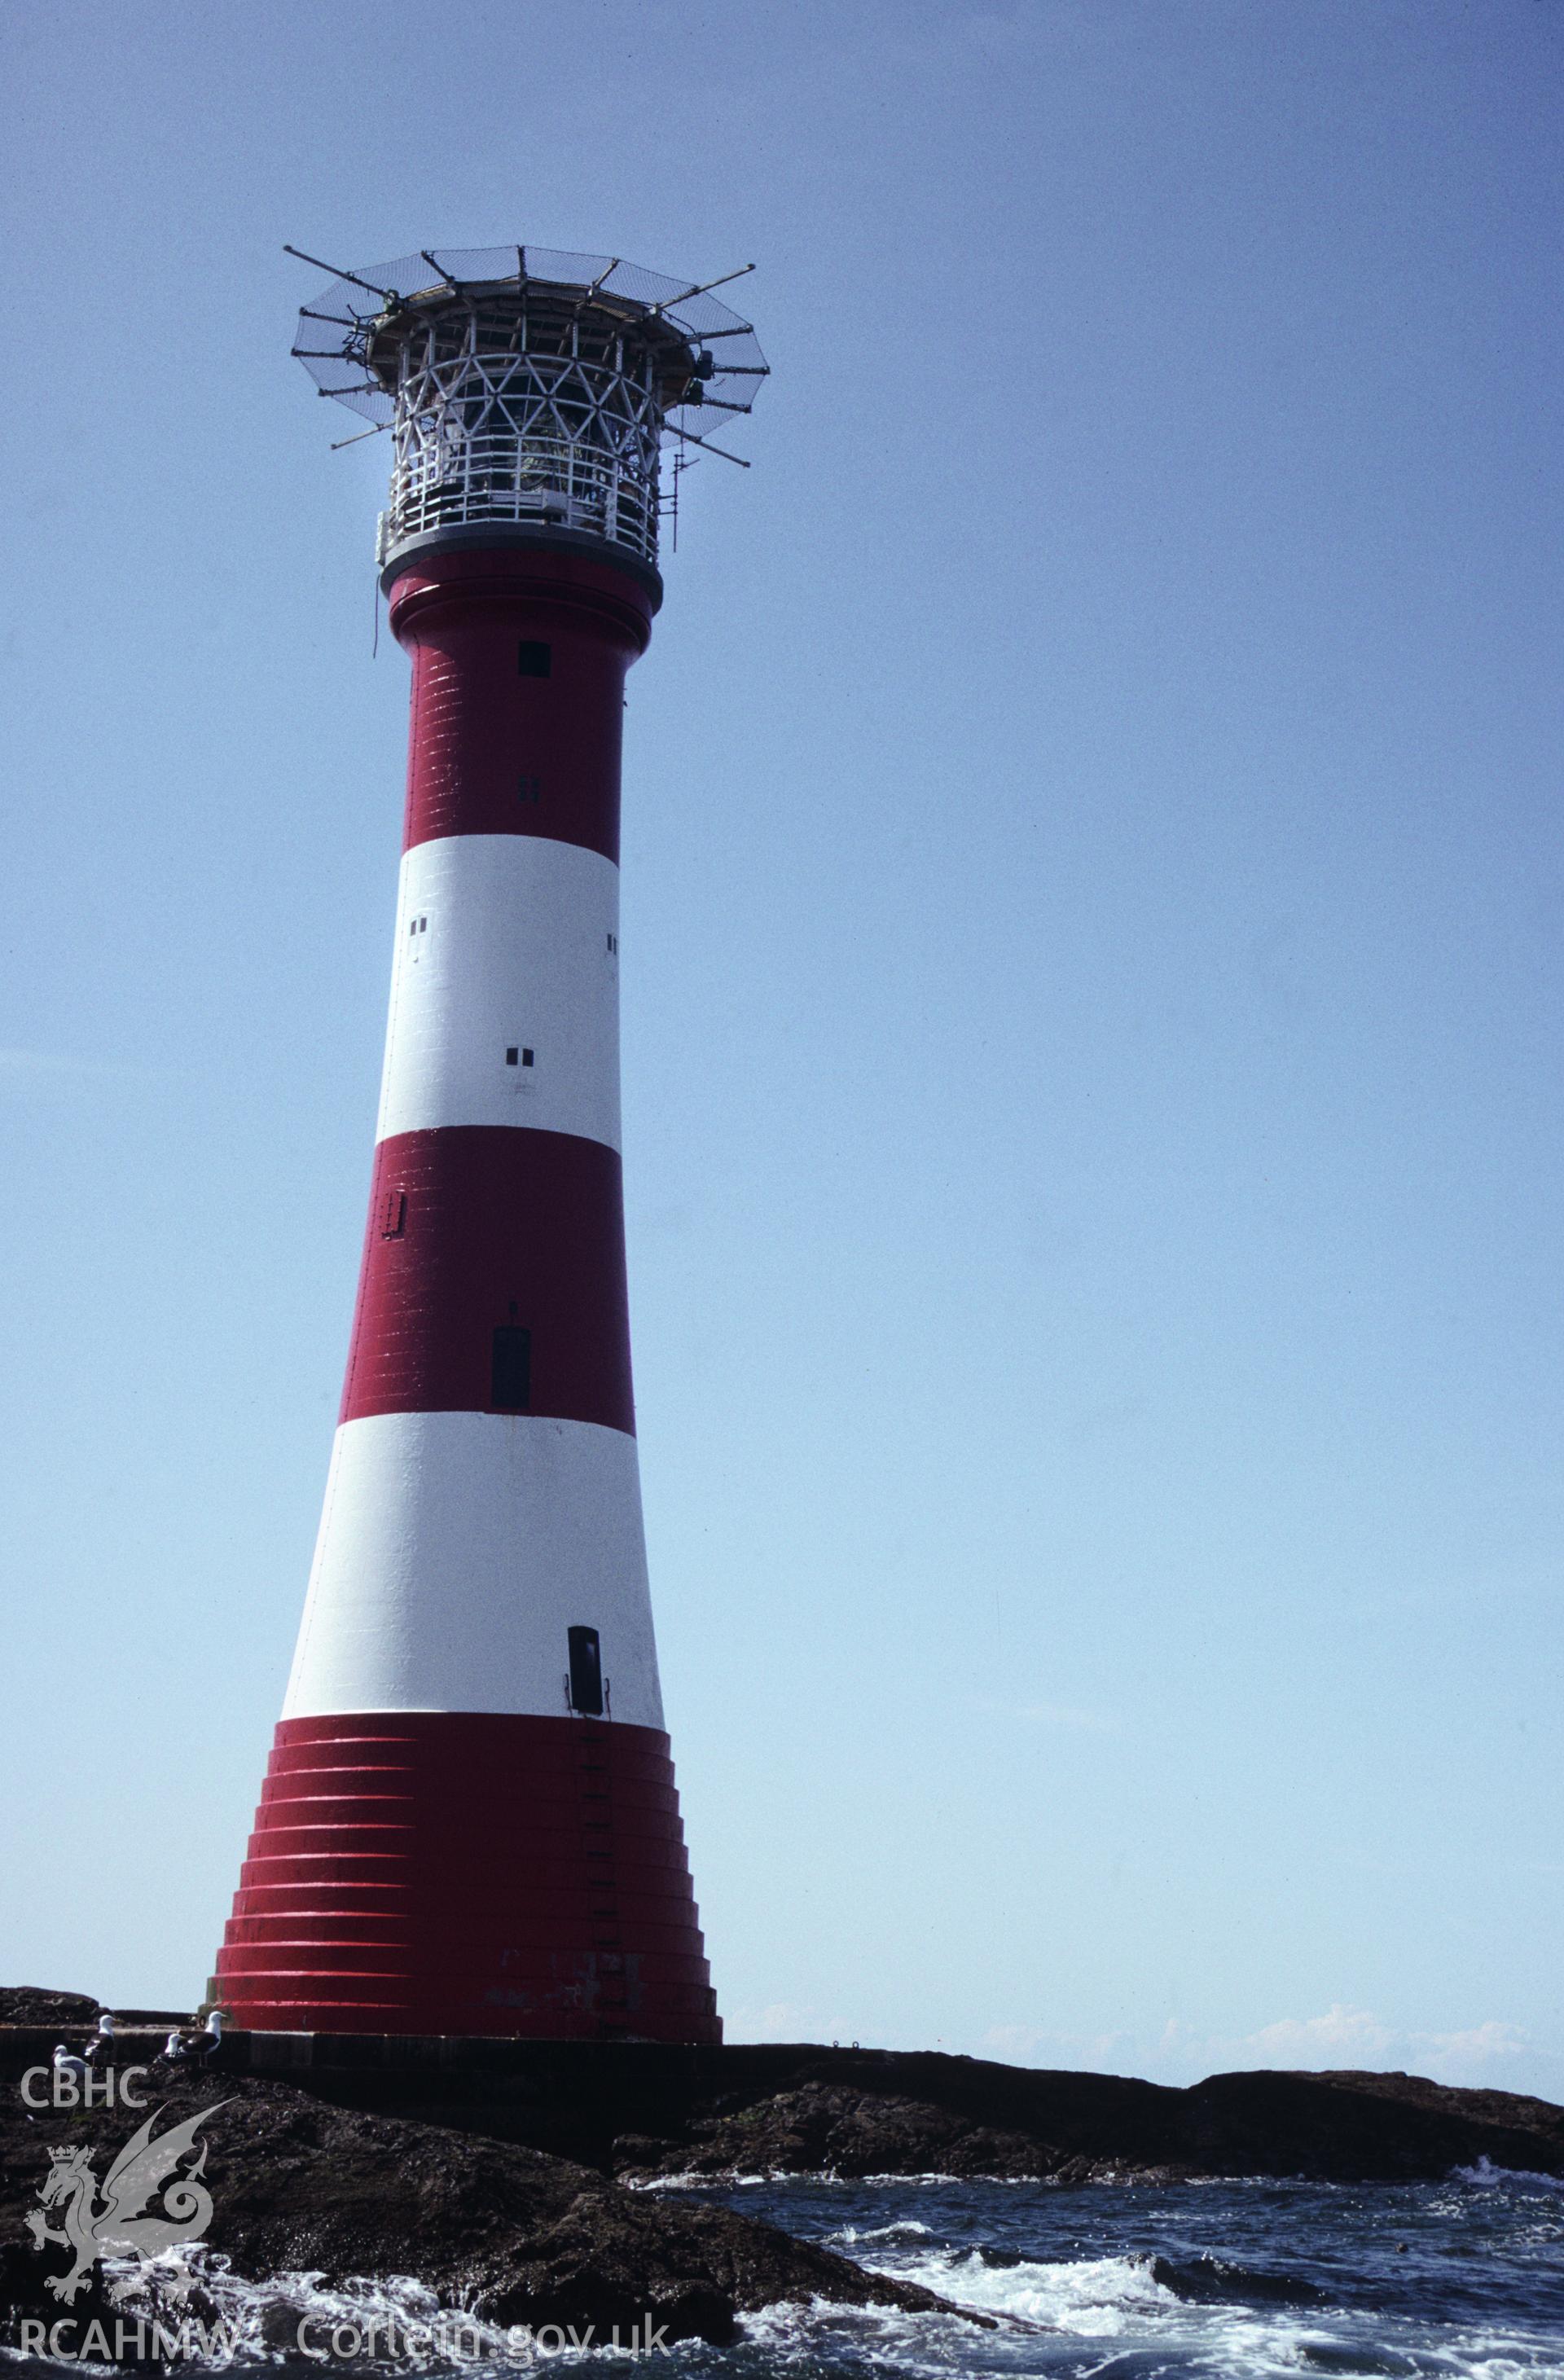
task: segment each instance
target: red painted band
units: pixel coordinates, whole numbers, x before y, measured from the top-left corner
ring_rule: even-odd
[[[621,751],[625,674],[650,638],[649,598],[629,576],[586,557],[502,547],[439,552],[397,577],[390,602],[391,626],[414,661],[405,847],[443,835],[506,833],[543,835],[618,857]],[[517,653],[522,642],[548,649],[548,674],[522,674]]]
[[[467,1714],[458,1745],[452,1745],[443,1726],[423,1724],[431,1715],[413,1711],[383,1710],[358,1716],[306,1717],[280,1722],[268,1763],[269,1777],[299,1771],[328,1772],[340,1765],[364,1775],[379,1765],[398,1775],[426,1759],[443,1775],[465,1763],[481,1770],[492,1752],[501,1751],[512,1762],[525,1757],[525,1746],[517,1746],[510,1713]],[[666,1736],[656,1730],[621,1726],[614,1730],[615,1774],[634,1772],[671,1784],[674,1774]],[[552,1774],[557,1765],[546,1738],[540,1738],[538,1757],[543,1770]]]
[[[484,1858],[465,1864],[442,1851],[441,1876],[462,1876],[465,1882],[489,1874],[488,1861],[498,1855],[559,1861],[562,1869],[599,1847],[610,1861],[626,1853],[641,1865],[680,1867],[685,1863],[682,1829],[663,1813],[644,1814],[622,1804],[601,1844],[594,1847],[590,1821],[552,1822],[549,1814],[538,1814],[529,1804],[525,1816],[485,1818]],[[299,1824],[295,1804],[260,1804],[259,1826],[266,1834],[269,1855],[302,1859],[316,1852],[359,1850],[370,1854],[417,1857],[419,1838],[451,1805],[442,1797],[427,1808],[420,1796],[410,1801],[394,1817],[361,1818],[351,1804],[329,1805]]]
[[[329,1771],[296,1772],[268,1777],[262,1787],[261,1805],[279,1814],[285,1810],[291,1816],[277,1823],[311,1824],[350,1818],[356,1823],[398,1822],[412,1791],[409,1779],[376,1771],[361,1777],[339,1767]],[[549,1822],[554,1811],[575,1818],[577,1801],[575,1779],[540,1772],[531,1786],[529,1807],[540,1825]],[[672,1821],[677,1815],[677,1795],[671,1784],[637,1779],[637,1805],[646,1815],[656,1813]],[[418,1780],[420,1798],[443,1790],[458,1807],[467,1789],[459,1776]]]
[[[422,1712],[357,1714],[284,1721],[218,1970],[218,1993],[236,2023],[261,2028],[717,2041],[721,2037],[675,1808],[669,1806],[667,1737],[651,1730],[576,1719]]]
[[[323,1930],[333,1942],[405,1949],[418,1940],[417,1912],[410,1902],[371,1911],[322,1909],[297,1900],[236,1912],[227,1935],[232,1946],[278,1944],[294,1939],[311,1939]],[[590,1929],[608,1930],[610,1920],[597,1921],[587,1903],[549,1905],[520,1918],[508,1904],[497,1899],[487,1910],[474,1911],[465,1900],[443,1932],[450,1947],[483,1944],[499,1937],[521,1949],[553,1950],[562,1925],[577,1923]],[[688,1911],[679,1924],[638,1913],[635,1927],[642,1951],[649,1957],[690,1961],[698,1955],[691,1949]],[[709,1981],[692,1968],[677,1972],[685,1980]],[[624,1923],[624,1896],[612,1923]]]
[[[447,1888],[463,1912],[510,1908],[508,1888],[495,1885],[495,1869],[479,1877],[464,1871],[459,1878],[442,1863],[418,1864],[388,1856],[317,1854],[283,1856],[273,1852],[269,1836],[264,1859],[246,1861],[234,1912],[239,1916],[290,1914],[303,1909],[321,1916],[357,1912],[403,1912],[413,1899],[422,1901],[440,1889]],[[638,1859],[614,1873],[614,1890],[622,1915],[650,1926],[683,1925],[693,1916],[693,1888],[686,1864],[651,1865]],[[573,1853],[569,1861],[531,1857],[527,1866],[532,1888],[545,1913],[592,1914],[600,1888],[600,1865]],[[676,1900],[692,1905],[676,1920],[670,1905]]]
[[[378,1147],[341,1421],[388,1412],[511,1410],[492,1404],[495,1329],[518,1327],[530,1332],[529,1413],[634,1431],[620,1157],[606,1145],[579,1136],[526,1128],[466,1126],[394,1135]],[[395,1236],[382,1235],[389,1193],[404,1193]]]

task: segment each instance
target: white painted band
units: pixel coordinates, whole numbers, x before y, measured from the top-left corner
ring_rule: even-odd
[[[317,1548],[284,1718],[367,1710],[443,1710],[566,1715],[567,1629],[580,1623],[598,1629],[613,1719],[661,1730],[663,1726],[649,1588],[636,1439],[599,1425],[532,1415],[437,1412],[370,1415],[343,1424],[336,1434]]]
[[[620,1148],[620,1113],[617,946],[619,870],[602,855],[556,840],[523,835],[463,835],[420,843],[404,856],[377,1140],[401,1133],[468,1125],[530,1127],[587,1137]]]

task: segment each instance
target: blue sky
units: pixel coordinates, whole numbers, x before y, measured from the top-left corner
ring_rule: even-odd
[[[4,1976],[180,2006],[200,1994],[226,1911],[294,1643],[340,1384],[372,1139],[399,830],[406,664],[373,622],[372,532],[386,457],[287,359],[294,310],[317,283],[282,241],[352,265],[427,246],[534,239],[704,277],[755,259],[745,296],[775,368],[735,468],[693,469],[665,608],[628,709],[623,987],[637,1387],[665,1691],[713,1971],[733,2037],[856,2038],[1184,2078],[1247,2062],[1400,2066],[1564,2096],[1560,1704],[1559,9],[1556,0],[1035,1],[1029,6],[714,5],[122,6],[64,4],[9,18],[7,741],[11,850],[0,1061],[7,1211]]]

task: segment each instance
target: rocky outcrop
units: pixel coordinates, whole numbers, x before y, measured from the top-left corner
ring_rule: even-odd
[[[1564,2176],[1564,2108],[1509,2093],[1451,2089],[1406,2074],[1245,2072],[1213,2077],[1184,2091],[1120,2078],[1030,2070],[921,2054],[798,2051],[796,2074],[782,2090],[752,2091],[691,2112],[678,2137],[622,2136],[614,2144],[613,2169],[634,2179],[761,2172],[830,2172],[845,2178],[929,2173],[1039,2180],[1064,2185],[1094,2181],[1296,2177],[1346,2182],[1432,2180],[1485,2158],[1494,2165]]]
[[[146,2088],[162,2132],[201,2107],[213,2107],[200,2134],[209,2144],[202,2179],[215,2207],[204,2243],[251,2279],[298,2271],[334,2279],[414,2275],[448,2305],[502,2325],[593,2325],[599,2337],[647,2323],[667,2338],[730,2338],[737,2313],[793,2299],[933,2309],[944,2302],[924,2290],[872,2276],[843,2258],[722,2209],[634,2193],[594,2170],[516,2144],[334,2107],[282,2083],[154,2066]],[[141,2119],[121,2108],[29,2111],[11,2085],[0,2112],[0,2285],[10,2338],[19,2319],[108,2313],[101,2271],[85,2295],[65,2309],[46,2286],[69,2262],[60,2248],[35,2249],[25,2227],[54,2148],[75,2144],[90,2151],[99,2180]]]
[[[1480,2163],[1564,2177],[1564,2108],[1514,2094],[1452,2089],[1407,2074],[1247,2072],[1217,2076],[1184,2091],[1119,2077],[1021,2069],[930,2053],[735,2045],[731,2047],[231,2034],[199,2069],[157,2062],[167,2022],[139,2034],[127,2027],[115,2055],[151,2065],[150,2097],[165,2105],[160,2128],[222,2100],[202,2130],[215,2212],[205,2240],[242,2277],[315,2271],[333,2280],[415,2275],[441,2301],[502,2325],[595,2325],[599,2336],[649,2320],[668,2338],[727,2338],[739,2313],[801,2298],[933,2310],[942,2301],[719,2206],[623,2187],[622,2182],[773,2173],[992,2176],[1060,2184],[1274,2177],[1348,2182],[1408,2182]],[[26,2108],[16,2084],[61,2041],[84,2046],[100,2005],[86,1996],[16,1989],[0,1999],[0,2301],[14,2317],[60,2314],[44,2283],[61,2257],[34,2251],[24,2227],[55,2146],[85,2146],[101,2178],[136,2125],[125,2109]],[[1181,2285],[1192,2296],[1235,2286],[1221,2273],[1191,2267]],[[99,2282],[70,2311],[97,2311]]]
[[[762,2171],[987,2174],[1072,2183],[1104,2180],[1298,2176],[1347,2182],[1431,2179],[1486,2156],[1495,2165],[1564,2175],[1564,2110],[1522,2095],[1449,2088],[1406,2074],[1253,2072],[1217,2076],[1182,2091],[1124,2077],[1018,2068],[939,2054],[763,2045],[693,2047],[651,2044],[235,2034],[224,2036],[217,2063],[224,2074],[274,2077],[335,2105],[489,2135],[632,2178]],[[29,2039],[42,2055],[59,2032],[0,2028],[0,2070]]]
[[[693,2120],[689,2143],[674,2144],[626,2134],[614,2143],[614,2168],[622,2177],[639,2180],[677,2176],[714,2178],[744,2173],[830,2173],[841,2178],[934,2173],[962,2177],[1055,2178],[1060,2160],[1053,2149],[1018,2131],[976,2123],[952,2109],[891,2093],[878,2094],[822,2081],[812,2081],[735,2110]]]
[[[92,2027],[103,2005],[88,1995],[37,1986],[0,1987],[0,2027]],[[125,2009],[117,2011],[118,2020],[127,2026],[188,2024],[192,2020],[185,2013],[164,2010]]]
[[[1110,2075],[1016,2068],[964,2058],[802,2045],[687,2047],[653,2044],[264,2034],[225,2034],[212,2068],[222,2078],[273,2081],[331,2106],[507,2142],[631,2180],[762,2172],[992,2175],[1071,2184],[1120,2177],[1145,2180],[1296,2176],[1343,2182],[1433,2179],[1479,2161],[1564,2177],[1564,2108],[1518,2094],[1451,2088],[1402,2073],[1254,2071],[1215,2076],[1184,2091]],[[0,2022],[0,2083],[63,2039],[79,2048],[99,2004],[82,1996],[11,1993],[10,2006],[47,2000],[57,2013]],[[125,2041],[124,2055],[146,2058],[162,2046],[163,2029]]]
[[[89,1995],[33,1986],[0,1987],[0,2026],[92,2025],[102,2005]]]

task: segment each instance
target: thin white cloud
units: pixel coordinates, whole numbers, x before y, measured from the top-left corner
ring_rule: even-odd
[[[1490,2020],[1480,2025],[1464,2031],[1412,2034],[1410,2038],[1415,2043],[1424,2044],[1442,2061],[1473,2063],[1486,2060],[1498,2060],[1531,2054],[1534,2046],[1521,2028],[1499,2021]]]
[[[1396,2031],[1370,2013],[1336,2003],[1323,2014],[1308,2019],[1283,2018],[1245,2035],[1240,2046],[1250,2053],[1250,2061],[1263,2066],[1367,2064],[1378,2062],[1392,2049],[1397,2039]]]
[[[1544,2055],[1520,2026],[1494,2018],[1467,2028],[1446,2031],[1397,2027],[1372,2012],[1336,2002],[1321,2015],[1304,2019],[1282,2018],[1231,2043],[1207,2045],[1231,2053],[1230,2063],[1274,2068],[1352,2069],[1417,2071],[1439,2082],[1469,2084],[1504,2082],[1504,2070],[1518,2059],[1536,2060]]]
[[[1018,2064],[1137,2074],[1165,2082],[1188,2083],[1216,2072],[1255,2070],[1409,2071],[1451,2085],[1534,2091],[1556,2098],[1564,2091],[1564,2063],[1515,2023],[1495,2018],[1456,2030],[1398,2027],[1376,2012],[1338,2002],[1315,2016],[1280,2018],[1241,2035],[1207,2034],[1180,2019],[1170,2019],[1155,2037],[1116,2030],[1094,2034],[1063,2033],[1019,2021],[990,2025],[974,2045],[978,2054]]]

